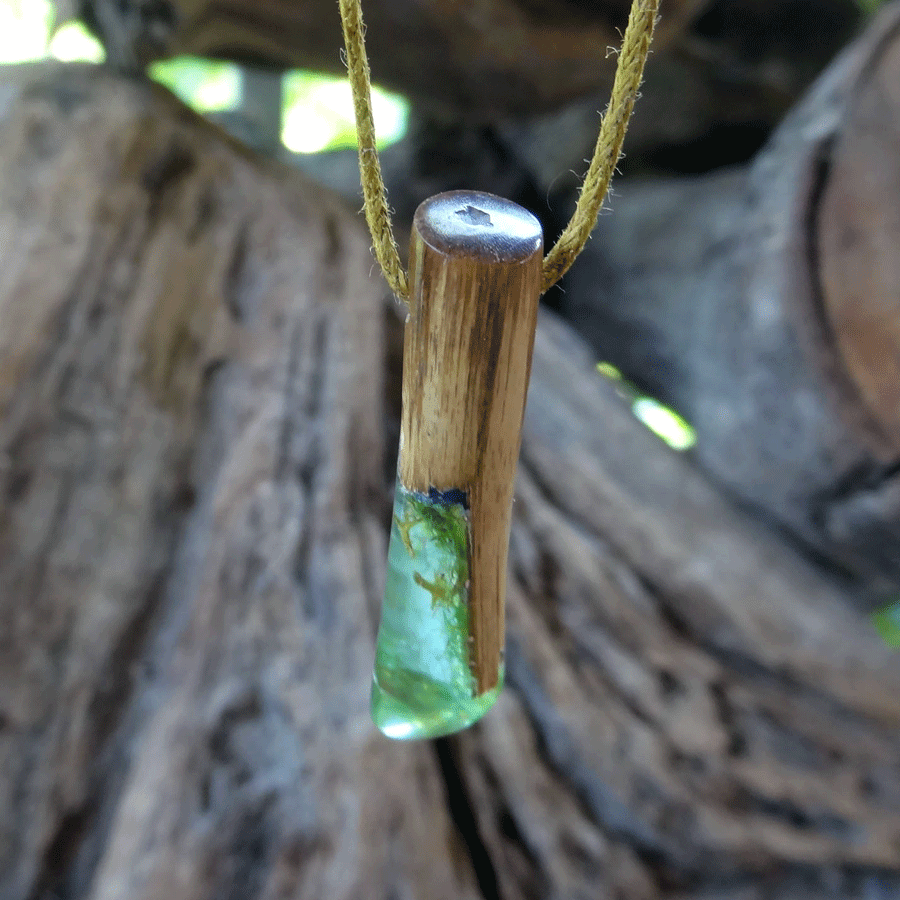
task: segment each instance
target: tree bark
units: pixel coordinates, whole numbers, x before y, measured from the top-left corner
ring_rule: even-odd
[[[550,312],[539,321],[514,514],[509,591],[508,690],[482,724],[454,740],[408,745],[384,741],[368,721],[367,700],[394,471],[400,321],[375,276],[364,228],[328,195],[297,174],[251,157],[158,89],[87,67],[38,67],[4,71],[0,126],[0,449],[0,898],[4,900],[426,897],[849,898],[900,897],[900,660],[851,606],[846,586],[712,486],[691,458],[672,453],[635,421],[612,387],[595,374],[593,352]]]
[[[860,584],[863,602],[882,603],[900,586],[900,406],[897,402],[900,293],[898,204],[900,129],[900,3],[889,4],[863,37],[829,69],[750,166],[691,179],[622,186],[613,201],[614,215],[601,218],[593,239],[566,286],[566,313],[598,351],[644,388],[679,409],[698,430],[697,456],[714,476]]]

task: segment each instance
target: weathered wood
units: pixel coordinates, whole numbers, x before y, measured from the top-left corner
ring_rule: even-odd
[[[900,457],[900,280],[900,96],[900,24],[873,55],[872,68],[855,84],[853,102],[849,104],[825,158],[821,160],[820,196],[810,206],[810,239],[813,261],[818,267],[818,287],[826,331],[857,395],[858,405],[864,408],[884,446],[883,455],[887,460]]]
[[[637,173],[694,174],[749,160],[835,54],[852,39],[860,26],[861,10],[858,0],[712,0],[680,34],[667,43],[654,45],[619,167],[625,179]],[[432,116],[426,103],[413,106],[407,136],[380,154],[398,231],[404,234],[420,201],[439,192],[457,189],[479,189],[507,197],[527,207],[541,219],[547,235],[559,234],[571,215],[575,197],[596,140],[601,112],[609,100],[605,88],[548,114],[483,123],[467,121],[468,110],[453,110],[450,116]],[[353,205],[360,204],[358,164],[355,149],[317,154],[281,153],[284,158],[343,195]]]
[[[479,695],[496,688],[501,667],[505,634],[505,594],[511,508],[540,292],[543,240],[539,221],[524,209],[494,195],[462,191],[443,194],[422,203],[414,218],[410,251],[410,299],[404,346],[404,376],[399,475],[403,487],[426,494],[432,489],[462,491],[466,495],[471,517],[470,601],[471,661]]]
[[[641,89],[641,97],[630,122],[621,169],[626,174],[648,170],[673,174],[695,173],[748,160],[823,69],[859,30],[860,5],[852,0],[714,0],[703,7],[687,27],[662,48],[654,47]],[[609,99],[602,91],[540,118],[498,124],[499,138],[513,158],[526,164],[542,198],[578,187],[595,142],[599,115]]]
[[[897,466],[900,455],[900,422],[896,378],[900,339],[896,323],[900,296],[897,135],[900,124],[900,4],[889,4],[863,37],[832,66],[749,167],[689,180],[623,185],[566,287],[567,315],[593,343],[600,358],[609,359],[644,388],[678,408],[698,430],[697,456],[717,479],[788,528],[799,539],[863,585],[866,603],[883,603],[900,586],[900,507]]]
[[[869,900],[900,895],[900,659],[853,610],[840,583],[719,492],[687,457],[675,455],[641,427],[595,370],[593,353],[551,314],[539,321],[513,521],[509,599],[508,690],[479,727],[450,742],[401,746],[378,737],[367,712],[375,617],[381,591],[399,406],[401,321],[384,311],[363,226],[299,175],[253,159],[159,91],[83,67],[5,70],[0,123],[0,324],[0,460],[0,899],[145,900],[304,897],[572,897]]]
[[[572,98],[610,87],[616,61],[607,48],[619,45],[630,5],[626,0],[465,0],[364,0],[368,51],[375,80],[446,116],[488,120],[552,109]],[[137,68],[162,55],[194,54],[268,63],[279,67],[310,68],[342,74],[340,22],[336,5],[330,0],[169,0],[149,4],[140,0],[79,0],[80,12],[99,29],[113,64]],[[705,0],[668,0],[653,46],[658,49],[679,32]],[[74,0],[59,0],[70,8]]]
[[[477,896],[471,866],[447,852],[455,840],[436,759],[428,746],[395,748],[375,733],[367,713],[375,622],[383,581],[386,516],[382,466],[382,287],[372,279],[368,241],[349,213],[290,171],[263,168],[164,93],[86,68],[4,70],[0,159],[0,264],[2,505],[0,525],[0,898],[246,898],[257,896],[359,897],[378,884],[385,894],[452,898]]]
[[[900,677],[900,655],[880,644],[869,624],[849,609],[845,595],[765,527],[728,504],[686,457],[670,453],[632,418],[610,384],[593,373],[594,355],[548,314],[539,323],[515,511],[507,667],[510,690],[479,731],[460,740],[460,763],[476,799],[477,818],[503,888],[511,896],[607,896],[628,898],[725,896],[742,885],[750,898],[794,898],[798,880],[821,884],[808,897],[863,898],[867,889],[893,899],[900,891],[900,782],[894,777],[900,757],[895,679]]]

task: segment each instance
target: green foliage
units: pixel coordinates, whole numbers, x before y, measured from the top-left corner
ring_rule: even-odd
[[[601,362],[596,365],[597,372],[614,383],[619,394],[630,403],[633,415],[671,448],[678,451],[686,451],[696,444],[696,435],[692,426],[674,410],[665,406],[653,398],[643,395],[636,386],[624,379],[620,371],[607,362]]]
[[[890,647],[900,648],[900,599],[872,616],[875,626],[881,636]]]
[[[103,47],[81,22],[76,20],[64,22],[56,28],[54,22],[54,10],[50,0],[0,0],[0,63],[16,63],[44,59],[48,57],[68,62],[85,61],[94,63],[104,61]]]
[[[294,152],[314,152],[356,146],[352,98],[347,79],[294,70],[285,74],[283,81],[282,140]],[[0,0],[0,62],[12,63],[43,59],[50,57],[65,61],[103,62],[104,49],[82,22],[73,19],[54,29],[54,10],[50,0]],[[153,64],[149,70],[149,76],[170,89],[189,106],[202,114],[236,108],[241,103],[241,67],[230,63],[195,57],[180,57]],[[373,88],[373,110],[380,148],[401,138],[406,130],[408,104],[398,96]]]
[[[352,99],[347,79],[294,70],[284,75],[282,85],[282,143],[293,152],[309,153],[357,146]],[[240,69],[236,65],[193,57],[181,57],[152,65],[150,71],[151,77],[168,87],[188,105],[200,112],[211,112],[236,108],[241,100]],[[385,146],[402,137],[406,130],[407,104],[398,97],[373,88],[373,107],[380,146]]]
[[[149,73],[152,78],[167,87],[188,105],[200,112],[211,112],[235,107],[240,99],[240,77],[238,68],[234,65],[195,57],[180,57],[174,59],[156,63],[150,67]]]
[[[53,21],[53,10],[49,0],[0,0],[0,61],[10,63],[22,62],[46,57]]]
[[[296,152],[315,152],[319,150],[356,147],[356,133],[348,81],[319,76],[310,72],[297,71],[286,74],[283,85],[283,117],[282,142],[290,149]]]
[[[283,86],[283,118],[282,141],[287,148],[296,152],[312,152],[356,147],[356,135],[352,95],[348,79],[295,70],[285,75]],[[402,137],[406,130],[408,105],[402,98],[373,87],[372,106],[379,148],[389,145]]]
[[[62,25],[54,31],[49,43],[48,49],[51,56],[65,62],[81,62],[100,63],[105,60],[105,50],[97,39],[81,21],[69,21]]]

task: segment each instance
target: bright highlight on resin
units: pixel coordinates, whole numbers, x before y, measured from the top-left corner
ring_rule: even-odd
[[[494,703],[501,689],[502,676],[496,687],[478,697],[470,662],[470,522],[462,492],[432,493],[427,497],[397,486],[390,541],[387,582],[377,645],[372,691],[372,718],[384,735],[397,739],[430,738],[453,733],[477,721]]]

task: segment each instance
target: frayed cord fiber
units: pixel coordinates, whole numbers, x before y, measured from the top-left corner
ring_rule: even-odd
[[[546,292],[567,272],[587,242],[594,227],[620,156],[627,128],[638,94],[658,15],[659,0],[634,0],[619,55],[610,101],[602,119],[595,149],[581,188],[575,211],[570,221],[543,261],[541,291]],[[366,219],[372,236],[374,251],[385,278],[393,292],[404,301],[409,300],[409,284],[393,234],[389,207],[377,150],[371,99],[370,71],[365,49],[365,32],[359,0],[339,0],[346,52],[346,62],[353,95],[357,132],[361,181]]]

